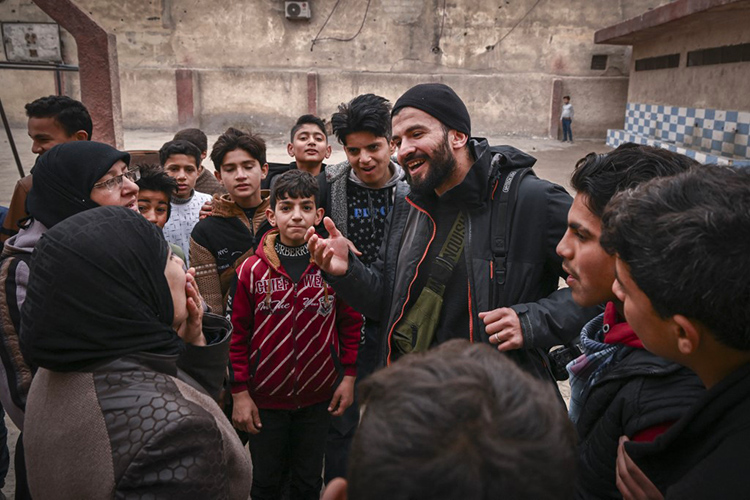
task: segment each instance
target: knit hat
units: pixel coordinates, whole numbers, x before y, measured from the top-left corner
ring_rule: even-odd
[[[418,84],[408,90],[398,99],[393,107],[392,116],[395,116],[403,107],[414,107],[431,115],[443,123],[447,127],[471,136],[471,123],[468,111],[463,101],[449,86],[439,83]]]

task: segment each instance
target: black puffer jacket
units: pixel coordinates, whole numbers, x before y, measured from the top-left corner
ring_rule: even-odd
[[[226,319],[213,315],[205,315],[204,326],[207,342],[214,338],[214,343],[205,347],[188,346],[181,357],[148,353],[132,354],[91,367],[89,371],[61,372],[39,369],[32,384],[27,403],[24,438],[29,485],[35,499],[120,498],[191,498],[248,499],[251,481],[251,460],[230,424],[213,399],[221,386],[226,368],[231,330]]]
[[[505,286],[501,289],[491,277],[493,256],[490,242],[494,235],[491,218],[491,200],[500,168],[485,139],[472,139],[468,145],[476,161],[462,183],[445,193],[440,200],[449,198],[468,213],[464,257],[469,279],[469,306],[467,332],[457,332],[457,336],[483,342],[490,340],[477,313],[501,307],[512,307],[519,315],[524,337],[524,349],[508,353],[520,366],[538,377],[551,380],[545,352],[549,347],[567,342],[576,336],[587,321],[599,312],[594,308],[582,309],[573,302],[569,289],[557,290],[559,277],[564,276],[556,247],[567,227],[567,214],[573,199],[563,188],[532,175],[525,176],[520,184],[510,232]],[[420,198],[412,193],[407,196],[408,203],[394,207],[378,260],[369,269],[351,254],[349,270],[344,277],[329,277],[329,281],[343,298],[356,309],[369,317],[380,317],[382,340],[380,364],[384,365],[391,360],[391,335],[394,326],[400,319],[416,274],[428,251],[434,225]],[[514,148],[500,147],[506,160],[517,168],[533,166],[534,158]]]
[[[637,433],[653,426],[677,421],[706,390],[697,375],[683,366],[654,355],[643,349],[622,346],[615,352],[603,375],[587,390],[581,402],[582,410],[575,426],[579,435],[578,452],[578,480],[575,498],[588,499],[622,498],[615,485],[615,470],[617,449],[620,436],[625,435],[632,437]]]

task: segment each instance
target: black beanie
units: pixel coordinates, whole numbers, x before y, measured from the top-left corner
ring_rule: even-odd
[[[393,107],[392,116],[395,116],[403,107],[414,107],[429,114],[437,119],[449,128],[471,135],[471,123],[468,111],[464,103],[451,87],[437,82],[417,85],[408,90],[398,99]]]

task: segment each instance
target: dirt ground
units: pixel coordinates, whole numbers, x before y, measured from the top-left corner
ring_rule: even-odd
[[[576,161],[591,152],[602,153],[612,150],[601,141],[583,140],[571,144],[549,139],[502,136],[488,139],[492,145],[508,144],[518,148],[537,158],[535,169],[538,176],[564,186],[570,191],[569,178]],[[19,176],[7,136],[4,131],[0,131],[0,206],[7,206]],[[127,130],[124,137],[125,143],[124,148],[133,150],[152,149],[158,150],[161,145],[172,138],[172,133],[159,131]],[[36,157],[31,151],[31,142],[25,130],[15,128],[12,132],[26,175],[32,167]],[[286,152],[287,137],[278,135],[266,137],[268,162],[287,162],[291,160]],[[2,492],[9,498],[13,498],[15,483],[13,468],[13,455],[18,431],[11,421],[6,417],[9,434],[8,443],[11,459],[11,466]],[[333,153],[327,163],[335,163],[345,159],[343,148],[331,137]],[[566,401],[569,397],[569,389],[567,382],[559,384]],[[213,170],[210,160],[205,160],[204,166]],[[213,143],[217,136],[209,136],[209,144]]]

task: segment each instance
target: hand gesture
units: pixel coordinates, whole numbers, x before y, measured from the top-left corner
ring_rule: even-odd
[[[305,238],[308,243],[308,248],[317,266],[327,273],[334,276],[342,276],[348,271],[348,253],[350,249],[358,256],[360,253],[349,239],[343,236],[329,217],[324,217],[324,223],[325,227],[329,234],[329,238],[322,238],[315,233],[314,227],[309,228],[305,236]]]
[[[205,346],[206,342],[202,330],[203,309],[202,304],[202,300],[194,277],[195,273],[195,268],[190,268],[186,273],[186,305],[188,313],[188,317],[186,321],[180,325],[177,329],[178,336],[186,343],[198,346]]]
[[[618,447],[616,465],[616,485],[625,500],[663,500],[663,495],[628,455],[624,448],[624,443],[630,440],[625,436],[621,436]]]

